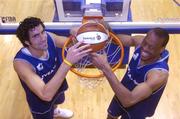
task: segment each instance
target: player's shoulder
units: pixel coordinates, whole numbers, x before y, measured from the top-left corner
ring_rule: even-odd
[[[160,69],[154,69],[149,71],[147,75],[149,77],[156,79],[162,79],[166,80],[168,78],[169,74],[168,70],[159,68]]]

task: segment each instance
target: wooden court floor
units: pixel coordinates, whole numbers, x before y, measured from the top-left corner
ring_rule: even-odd
[[[17,76],[13,68],[12,64],[13,58],[16,53],[21,46],[21,45],[17,38],[13,35],[0,35],[0,119],[31,119],[31,115],[29,109],[25,100],[25,95]],[[69,85],[69,89],[66,93],[66,100],[64,104],[60,105],[60,107],[68,108],[73,110],[75,114],[73,119],[105,119],[107,114],[107,108],[110,101],[113,95],[113,93],[106,79],[103,80],[100,85],[92,89],[88,88],[81,83],[79,79],[77,79],[75,74],[69,72],[67,78]],[[180,119],[180,75],[180,34],[171,34],[169,43],[167,47],[170,53],[169,65],[170,67],[170,73],[168,83],[163,95],[158,106],[154,116],[150,119]],[[143,21],[166,22],[180,22],[180,7],[172,0],[132,0],[132,7],[131,5],[133,21],[137,21],[139,22]],[[54,5],[52,0],[0,0],[0,16],[12,16],[16,17],[16,21],[18,22],[28,16],[34,16],[42,18],[42,20],[47,22],[52,21],[54,13]],[[125,71],[124,69],[120,69],[116,73],[120,79],[123,75]]]

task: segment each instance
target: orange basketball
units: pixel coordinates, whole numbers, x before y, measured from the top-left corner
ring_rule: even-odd
[[[100,23],[90,22],[86,22],[88,23],[84,23],[78,30],[76,35],[76,39],[79,41],[83,41],[84,44],[90,44],[91,49],[92,47],[92,52],[95,52],[101,50],[103,48],[104,48],[105,45],[108,40],[109,36],[107,29],[101,24]]]

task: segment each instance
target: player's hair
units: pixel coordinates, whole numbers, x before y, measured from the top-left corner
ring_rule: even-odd
[[[165,29],[159,28],[154,28],[149,31],[152,32],[158,37],[158,38],[163,40],[162,46],[165,47],[166,47],[167,44],[169,40],[169,34]]]
[[[34,17],[27,17],[29,18],[25,18],[21,23],[20,21],[20,24],[17,29],[16,31],[16,35],[24,47],[28,47],[28,46],[25,42],[25,41],[29,41],[29,31],[34,28],[38,26],[38,25],[42,25],[42,26],[45,30],[45,26],[41,20],[41,19]]]

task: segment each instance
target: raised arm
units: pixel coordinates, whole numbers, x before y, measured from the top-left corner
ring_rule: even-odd
[[[60,68],[58,70],[55,76],[46,84],[42,81],[41,77],[38,76],[33,69],[31,65],[24,61],[19,60],[15,60],[17,61],[14,61],[14,68],[20,78],[30,89],[33,92],[42,100],[47,101],[51,101],[53,97],[57,91],[58,89],[61,85],[67,73],[70,68],[69,66],[68,66],[64,63],[62,63]]]
[[[149,71],[146,78],[148,79],[144,82],[139,84],[131,91],[121,84],[116,76],[112,70],[110,66],[107,61],[107,59],[105,55],[101,55],[97,54],[93,53],[95,54],[92,54],[93,62],[94,65],[100,69],[101,69],[108,81],[112,89],[119,100],[124,107],[128,107],[132,106],[141,101],[149,97],[152,93],[158,89],[167,82],[168,76],[168,72],[164,70],[157,70],[159,69]]]
[[[59,68],[56,73],[49,82],[45,84],[42,80],[35,72],[31,65],[25,61],[19,60],[14,60],[13,65],[14,63],[14,68],[21,80],[26,83],[26,84],[31,90],[33,92],[41,99],[45,101],[51,101],[54,96],[64,80],[65,77],[71,66],[64,62],[63,62]],[[67,54],[66,59],[72,64],[73,64],[83,57],[87,55],[92,50],[90,49],[86,49],[90,46],[88,45],[79,46],[82,44],[79,41],[78,43],[71,47],[67,52]]]
[[[122,42],[124,46],[135,46],[135,47],[139,45],[142,41],[144,38],[144,36],[142,35],[137,35],[133,36],[122,34],[118,34],[117,36],[119,37]]]
[[[168,78],[168,73],[164,71],[160,70],[153,70],[149,72],[147,76],[147,80],[144,82],[139,84],[131,91],[129,90],[121,84],[113,72],[109,69],[107,71],[106,67],[103,71],[104,74],[108,80],[111,87],[118,99],[124,107],[128,107],[132,106],[141,101],[149,97],[152,93],[158,89],[166,83]]]

